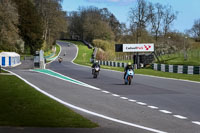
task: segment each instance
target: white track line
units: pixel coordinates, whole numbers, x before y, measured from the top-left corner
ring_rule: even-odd
[[[120,96],[116,94],[111,94],[116,97],[120,97]]]
[[[136,102],[137,104],[145,106],[146,105],[148,104],[141,102]]]
[[[129,99],[128,101],[132,102],[136,102],[136,100]]]
[[[126,125],[138,128],[149,131],[156,133],[168,133],[160,130],[159,130],[151,128],[146,127],[132,123],[120,120],[110,117],[100,114],[87,110],[71,104],[61,100],[58,98],[48,93],[43,90],[42,90],[36,86],[29,82],[25,79],[14,73],[10,71],[9,72],[13,74],[22,80],[26,83],[28,84],[40,92],[49,97],[59,102],[60,103],[72,108],[86,113],[102,118],[115,122]]]
[[[165,110],[158,110],[161,112],[167,114],[172,114],[172,112]]]
[[[183,116],[177,115],[172,115],[175,117],[181,119],[186,119],[188,118]]]
[[[119,97],[122,99],[127,100],[129,98],[125,97]]]
[[[198,121],[192,121],[193,125],[194,124],[200,125],[200,122]]]
[[[154,109],[158,109],[158,107],[154,106],[148,106],[149,108]]]
[[[102,91],[102,92],[107,94],[111,92],[106,91]]]

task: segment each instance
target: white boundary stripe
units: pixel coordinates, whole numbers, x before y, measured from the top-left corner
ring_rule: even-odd
[[[172,112],[165,110],[159,110],[160,112],[168,114],[172,114]]]
[[[193,125],[194,124],[200,125],[200,122],[198,121],[192,121]]]
[[[113,96],[118,97],[121,95],[113,94],[112,93]]]
[[[143,105],[148,105],[146,103],[140,102],[136,102],[137,104],[145,106]]]
[[[102,91],[102,92],[107,94],[111,92],[106,91]]]
[[[132,123],[120,120],[110,117],[100,114],[84,109],[73,105],[69,103],[65,102],[50,94],[42,90],[36,86],[26,80],[18,75],[10,71],[7,72],[9,72],[16,76],[22,80],[26,83],[33,87],[34,88],[45,95],[59,102],[60,103],[72,108],[86,113],[102,118],[112,121],[126,125],[138,128],[149,131],[156,133],[168,133],[163,131],[162,131],[151,128],[146,127]]]
[[[158,107],[154,106],[148,106],[149,108],[154,109],[158,109]]]
[[[129,98],[125,97],[119,97],[122,99],[127,100]]]
[[[132,102],[136,102],[136,100],[129,99],[128,101]]]
[[[183,116],[177,115],[172,115],[175,117],[181,119],[186,119],[188,118]]]

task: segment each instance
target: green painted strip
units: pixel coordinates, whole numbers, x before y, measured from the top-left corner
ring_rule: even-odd
[[[88,86],[88,85],[73,79],[67,77],[60,74],[59,74],[47,69],[36,69],[32,71],[34,71],[39,72],[50,75],[63,79],[68,80],[66,81],[70,81],[77,84],[81,85]]]

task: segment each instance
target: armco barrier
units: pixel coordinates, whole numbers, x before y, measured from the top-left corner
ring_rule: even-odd
[[[189,74],[200,74],[200,66],[194,66],[178,65],[172,65],[162,64],[158,64],[154,63],[152,68],[155,70],[159,71],[168,72],[174,73]]]

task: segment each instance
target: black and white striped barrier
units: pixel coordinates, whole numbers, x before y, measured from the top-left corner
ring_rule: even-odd
[[[127,63],[118,62],[110,61],[98,61],[100,65],[103,65],[115,67],[126,67]]]
[[[158,71],[169,72],[174,73],[189,74],[200,74],[200,66],[194,66],[178,65],[172,65],[162,64],[158,64],[154,63],[153,65],[153,69]]]

